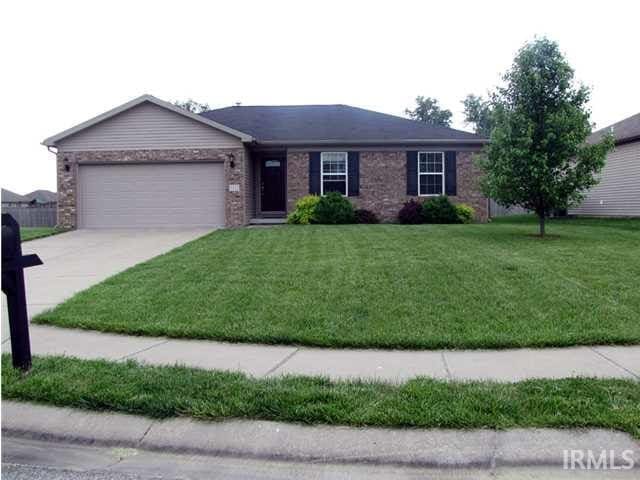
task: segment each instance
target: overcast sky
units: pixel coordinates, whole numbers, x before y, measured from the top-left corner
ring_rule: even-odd
[[[167,101],[191,98],[219,107],[234,104],[310,104],[343,103],[399,115],[420,95],[436,97],[442,105],[454,112],[454,127],[464,128],[460,101],[469,93],[482,94],[497,84],[523,42],[544,35],[558,41],[580,80],[592,87],[592,119],[600,128],[640,111],[640,1],[589,2],[585,1],[418,1],[255,1],[106,1],[102,2],[57,0],[37,2],[15,1],[2,2],[0,34],[3,55],[2,94],[2,186],[22,194],[38,188],[56,190],[55,157],[39,143],[45,138],[147,92]]]

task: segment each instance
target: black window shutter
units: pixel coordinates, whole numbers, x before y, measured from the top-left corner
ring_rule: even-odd
[[[456,161],[456,151],[445,151],[445,194],[448,196],[457,196],[457,184]]]
[[[320,195],[321,191],[320,182],[321,182],[320,167],[321,169],[320,160],[320,152],[309,152],[309,193],[312,194]]]
[[[406,151],[407,158],[406,169],[407,179],[407,195],[418,195],[417,172],[418,172],[417,157],[417,151]]]
[[[359,152],[348,152],[348,196],[359,196]]]

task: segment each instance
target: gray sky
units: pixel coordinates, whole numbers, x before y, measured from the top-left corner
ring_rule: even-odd
[[[413,104],[417,95],[433,96],[454,112],[454,127],[464,128],[460,102],[467,93],[482,94],[500,82],[500,74],[509,67],[518,48],[536,35],[545,35],[559,42],[580,80],[592,87],[592,119],[600,128],[640,111],[640,1],[448,1],[288,1],[122,1],[91,2],[58,0],[37,2],[11,1],[2,3],[0,41],[3,46],[2,105],[2,186],[23,194],[37,188],[55,189],[55,157],[39,144],[43,139],[147,92],[165,100],[193,98],[218,108],[240,101],[244,104],[267,104],[344,103],[398,115]]]

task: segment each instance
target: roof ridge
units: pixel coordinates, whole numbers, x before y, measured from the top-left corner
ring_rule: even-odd
[[[478,136],[479,139],[483,137],[474,132],[470,132],[446,126],[438,125],[409,118],[383,112],[367,109],[360,107],[350,107],[352,108],[362,110],[367,112],[390,117],[397,119],[419,124],[426,125],[432,128],[458,132]]]

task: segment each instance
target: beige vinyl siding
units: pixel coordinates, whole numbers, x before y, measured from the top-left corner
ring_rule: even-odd
[[[630,143],[617,146],[607,157],[606,164],[601,175],[601,182],[589,191],[585,199],[580,206],[569,210],[569,214],[582,215],[605,216],[640,216],[640,140]]]
[[[240,140],[233,136],[209,126],[149,102],[145,102],[62,140],[58,144],[60,149],[66,151],[105,150],[162,149],[189,148],[237,148],[242,146]]]

